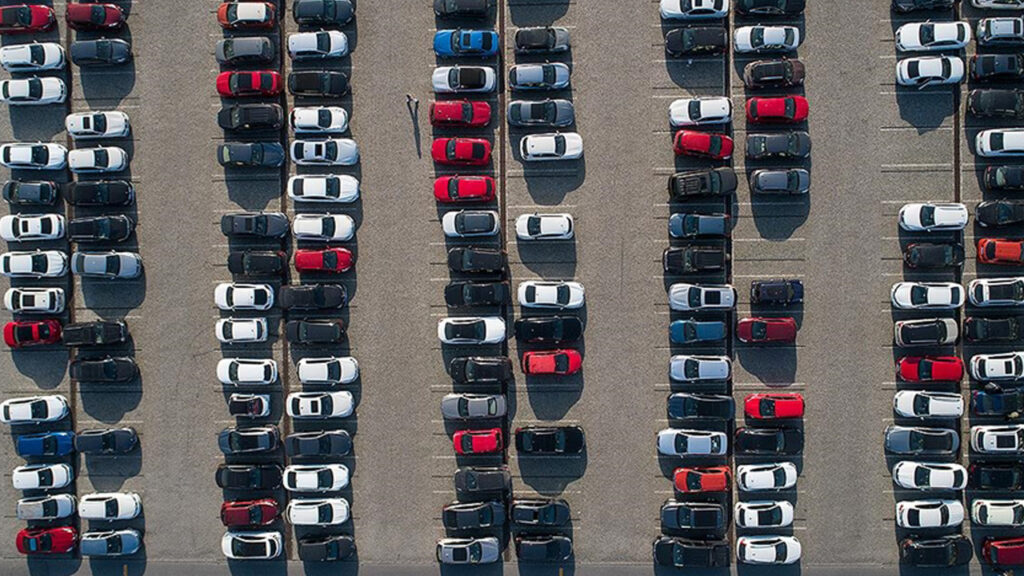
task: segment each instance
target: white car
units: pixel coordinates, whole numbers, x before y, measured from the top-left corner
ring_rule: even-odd
[[[4,305],[7,310],[14,313],[36,313],[57,314],[64,310],[66,301],[64,289],[56,287],[46,288],[9,288],[4,295]]]
[[[979,354],[972,356],[969,365],[969,370],[973,379],[984,381],[1003,381],[1024,379],[1024,351],[1013,351],[1008,353],[988,354]]]
[[[343,57],[349,53],[349,46],[347,37],[343,32],[335,30],[320,30],[322,31],[293,33],[288,36],[288,50],[291,57],[296,60],[338,58]]]
[[[786,52],[796,50],[802,41],[800,30],[794,26],[783,26],[779,25],[769,26],[754,25],[756,26],[745,26],[737,28],[734,33],[734,50],[739,53]]]
[[[266,341],[268,333],[267,322],[265,318],[225,318],[217,321],[215,329],[217,339],[221,342],[229,344],[262,342]]]
[[[51,143],[35,142],[37,143],[12,143],[0,145],[0,165],[9,168],[16,169],[61,170],[67,166],[67,148],[59,144]]]
[[[335,391],[331,392],[312,392],[290,393],[286,399],[286,406],[287,414],[294,418],[312,418],[316,419],[329,418],[342,418],[351,416],[354,410],[354,398],[352,393],[347,391]]]
[[[236,560],[255,559],[272,559],[279,556],[283,548],[281,532],[267,531],[260,532],[246,531],[227,531],[222,538],[222,551],[225,557]]]
[[[963,415],[964,407],[963,397],[958,393],[938,392],[914,390],[900,390],[894,395],[893,406],[895,412],[901,416],[912,418],[958,418]]]
[[[59,43],[51,42],[31,42],[33,43],[17,44],[0,47],[0,64],[7,72],[30,72],[60,69],[65,66],[65,51]]]
[[[345,108],[334,106],[318,106],[314,107],[295,107],[290,114],[290,125],[295,134],[314,133],[342,133],[348,130],[349,124],[349,116]]]
[[[1004,10],[1017,10],[1024,9],[1024,0],[971,0],[971,5],[977,8]]]
[[[736,467],[736,476],[737,486],[740,491],[754,492],[758,491],[781,490],[789,489],[796,485],[798,473],[796,466],[789,462],[778,462],[774,463],[740,465]]]
[[[958,50],[966,46],[971,41],[971,31],[969,22],[959,21],[953,22],[916,22],[904,24],[897,29],[895,36],[895,43],[898,51],[931,51]]]
[[[341,384],[348,384],[354,382],[359,377],[359,366],[357,360],[353,357],[306,358],[300,359],[297,365],[297,371],[301,383],[306,384],[332,385]]]
[[[47,395],[8,399],[0,404],[0,422],[13,425],[49,423],[59,421],[68,415],[68,403],[66,397],[59,395]]]
[[[902,86],[915,86],[919,88],[936,85],[957,84],[963,80],[965,68],[963,59],[953,56],[929,56],[927,57],[912,57],[898,61],[896,65],[896,79],[898,84]]]
[[[794,507],[790,502],[782,500],[777,501],[769,500],[762,501],[750,501],[738,502],[734,508],[735,526],[745,528],[768,528],[785,527],[792,524],[794,517]]]
[[[272,359],[225,358],[218,361],[216,371],[218,380],[224,385],[266,385],[275,382],[278,376],[278,367],[276,361]]]
[[[670,124],[674,127],[692,126],[727,123],[731,121],[732,109],[731,99],[727,97],[703,97],[697,98],[678,99],[672,102],[669,108],[669,116]]]
[[[731,359],[727,356],[707,356],[685,355],[673,355],[670,361],[670,377],[675,380],[689,382],[728,380],[731,374]]]
[[[274,289],[268,284],[220,283],[215,288],[214,295],[215,305],[222,310],[268,310],[274,306]]]
[[[74,251],[71,256],[70,267],[73,274],[83,277],[100,278],[111,280],[122,279],[133,279],[141,276],[143,268],[143,261],[140,255],[135,252],[118,251],[96,252],[86,252]]]
[[[1024,43],[1024,17],[994,17],[992,18],[984,18],[979,21],[976,30],[976,35],[979,46],[1019,45]]]
[[[69,494],[54,494],[43,496],[19,499],[16,506],[16,515],[19,520],[29,521],[36,520],[54,520],[68,517],[76,512],[76,500],[74,496]]]
[[[541,161],[574,160],[580,158],[583,153],[583,141],[581,136],[575,132],[532,134],[522,137],[519,144],[521,160],[526,161]]]
[[[900,461],[893,467],[892,476],[895,484],[905,489],[924,490],[965,490],[968,479],[967,471],[962,465],[953,463],[934,463],[911,461]]]
[[[721,432],[714,431],[667,428],[657,432],[657,445],[659,453],[669,456],[720,456],[728,454],[728,436]]]
[[[329,165],[350,166],[359,163],[359,150],[355,140],[348,138],[333,138],[322,140],[293,140],[290,150],[292,161],[298,165]]]
[[[1024,452],[1024,425],[1018,424],[1001,426],[997,425],[972,426],[970,431],[971,439],[971,448],[976,452],[988,454],[1011,454]]]
[[[961,307],[964,303],[966,296],[962,286],[956,283],[944,282],[929,283],[925,282],[900,282],[893,285],[890,295],[892,305],[899,309],[955,309]]]
[[[992,278],[971,280],[967,288],[968,298],[973,305],[981,307],[1008,306],[1015,306],[1024,305],[1024,277],[1010,277],[1008,278]]]
[[[109,146],[71,150],[68,154],[68,163],[71,171],[76,174],[87,173],[101,173],[121,171],[127,167],[128,160],[127,153],[120,147]]]
[[[343,524],[350,519],[350,509],[348,501],[343,498],[327,498],[323,499],[292,499],[286,507],[286,515],[290,524],[298,526],[326,526]]]
[[[0,218],[0,238],[9,242],[36,241],[53,240],[65,237],[65,221],[63,215],[53,214],[38,214],[36,215],[6,215]]]
[[[136,517],[142,512],[142,500],[138,494],[131,492],[116,492],[112,493],[99,493],[87,494],[81,497],[78,504],[78,513],[81,519],[96,520],[128,520]]]
[[[578,282],[523,281],[519,285],[517,291],[519,304],[524,307],[562,309],[577,309],[583,306],[585,299],[585,293],[583,285]]]
[[[32,465],[18,466],[13,470],[12,477],[13,487],[18,490],[43,490],[64,488],[70,484],[75,477],[72,468],[66,464],[34,464]]]
[[[660,14],[663,19],[702,19],[725,18],[729,11],[729,0],[660,0]]]
[[[55,250],[37,251],[31,252],[8,252],[0,255],[0,274],[12,278],[43,278],[60,277],[66,275],[68,270],[68,259],[65,253]]]
[[[348,175],[323,174],[325,175],[303,175],[290,177],[287,183],[287,193],[294,201],[309,202],[334,202],[351,203],[359,198],[360,184],[358,178]]]
[[[505,340],[506,328],[504,320],[499,317],[451,317],[442,319],[438,323],[437,332],[439,340],[445,344],[471,344],[476,345],[501,343]]]
[[[76,113],[68,115],[65,120],[65,127],[71,137],[76,140],[83,139],[126,137],[130,131],[130,123],[128,115],[119,111],[104,111],[102,112],[92,112]]]
[[[895,509],[897,526],[907,529],[930,528],[945,528],[957,526],[963,522],[965,515],[964,507],[959,500],[945,499],[932,499],[928,500],[913,500],[897,502]]]
[[[355,228],[355,221],[349,215],[337,215],[329,214],[297,214],[292,223],[292,233],[297,240],[310,240],[327,242],[332,241],[348,241],[354,236]]]
[[[1002,128],[985,130],[978,133],[975,140],[975,150],[977,155],[985,157],[1019,156],[1024,154],[1024,128]]]
[[[519,240],[559,240],[570,239],[574,237],[574,218],[569,214],[539,214],[538,213],[518,216],[515,223],[516,235]]]
[[[52,77],[32,77],[20,79],[12,79],[0,81],[0,100],[10,105],[47,105],[65,102],[67,95],[67,89],[63,79]]]
[[[446,212],[442,217],[442,228],[445,236],[455,238],[463,238],[487,236],[494,236],[500,232],[500,217],[498,212],[493,210],[460,210]]]
[[[789,536],[742,536],[737,538],[737,560],[742,563],[758,565],[786,565],[795,563],[800,559],[802,550],[800,542],[795,537]]]
[[[669,295],[669,306],[671,310],[678,311],[709,310],[728,310],[734,308],[736,301],[736,290],[729,284],[718,285],[678,283],[670,286]]]
[[[436,68],[432,74],[432,85],[435,93],[442,94],[467,93],[486,93],[493,92],[498,84],[495,71],[492,67],[470,66],[444,66]]]
[[[349,468],[342,464],[309,464],[307,465],[289,465],[284,469],[283,482],[285,489],[291,492],[328,492],[344,489],[349,483]]]
[[[968,222],[968,211],[966,205],[959,203],[910,203],[902,206],[899,212],[898,221],[900,228],[912,232],[953,231],[963,230]]]
[[[971,518],[974,523],[983,526],[992,526],[1017,528],[1024,526],[1024,500],[1005,500],[977,499],[972,502],[971,513]]]

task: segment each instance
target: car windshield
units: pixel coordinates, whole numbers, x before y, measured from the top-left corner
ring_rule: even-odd
[[[751,32],[751,36],[750,41],[751,45],[757,47],[763,45],[764,41],[764,29],[761,27],[754,27]]]
[[[795,118],[796,114],[796,103],[795,99],[791,98],[786,98],[784,106],[784,115],[788,118]]]
[[[468,433],[461,436],[461,448],[463,452],[472,452],[473,445],[472,436]],[[460,404],[460,411],[462,407]]]
[[[336,252],[332,251],[327,251],[323,253],[323,264],[325,268],[332,269],[336,269],[338,265],[338,256]]]
[[[487,506],[479,510],[478,515],[478,521],[481,526],[488,526],[492,524],[493,520],[493,512],[490,506]]]
[[[775,556],[775,560],[777,563],[781,563],[785,561],[787,557],[787,549],[785,545],[780,542],[776,542],[771,545],[774,546]]]
[[[699,120],[701,117],[701,105],[699,100],[691,100],[688,104],[688,115],[691,120]]]
[[[48,160],[48,156],[49,156],[47,147],[42,145],[38,146],[33,146],[31,149],[31,159],[34,164],[45,164]]]
[[[482,548],[481,544],[477,542],[474,542],[468,546],[469,559],[473,563],[478,563],[482,558]]]
[[[687,359],[684,363],[684,376],[689,379],[693,379],[699,377],[699,371],[700,363],[696,360],[691,359]]]
[[[37,476],[40,486],[45,487],[53,485],[53,471],[49,468],[44,468],[37,471]]]
[[[935,225],[935,207],[930,205],[925,205],[921,207],[919,215],[920,221],[922,226],[931,226]]]
[[[721,152],[723,143],[721,138],[716,135],[712,135],[709,139],[708,148],[708,153],[716,157]]]
[[[764,340],[767,336],[767,323],[756,321],[751,324],[751,332],[753,340]]]
[[[536,216],[530,216],[527,221],[527,228],[528,234],[532,236],[538,236],[541,232],[541,219]]]
[[[947,58],[943,58],[941,61],[941,78],[950,78],[952,73],[950,60]]]
[[[917,305],[926,304],[928,300],[927,296],[928,294],[928,290],[925,286],[916,285],[911,288],[910,297],[911,304]]]
[[[934,25],[930,24],[925,24],[920,27],[920,36],[919,36],[921,44],[926,46],[934,42],[935,38],[935,34]]]
[[[563,135],[556,135],[554,138],[555,149],[555,153],[557,156],[561,156],[565,153],[566,149],[566,141]]]
[[[776,467],[772,472],[773,482],[774,486],[781,486],[785,485],[786,481],[786,475],[785,470],[780,467]]]

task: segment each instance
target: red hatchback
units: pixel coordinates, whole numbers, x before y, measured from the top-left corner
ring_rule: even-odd
[[[37,32],[49,30],[56,22],[55,14],[49,6],[20,4],[0,7],[0,34],[11,34]]]
[[[907,382],[961,381],[964,371],[964,364],[960,358],[951,356],[928,356],[924,357],[904,357],[899,359],[896,364],[896,373],[899,378]]]
[[[434,194],[436,201],[444,203],[483,202],[494,200],[495,195],[495,184],[494,179],[488,176],[443,176],[436,179],[434,186]]]
[[[788,96],[776,98],[760,98],[756,97],[748,99],[746,106],[746,112],[748,120],[755,123],[766,122],[798,123],[806,120],[808,116],[809,106],[806,98],[799,96]]]
[[[747,418],[761,420],[774,419],[801,418],[804,413],[804,400],[801,394],[795,393],[761,393],[748,395],[744,401],[744,411]]]
[[[491,117],[491,106],[486,102],[463,100],[450,100],[430,103],[429,116],[431,124],[435,126],[458,127],[481,127],[489,124]]]
[[[704,157],[715,159],[726,159],[732,156],[734,144],[732,139],[724,134],[682,130],[675,135],[674,144],[674,150],[677,155],[686,155]]]
[[[437,164],[448,165],[480,166],[490,163],[491,145],[487,140],[476,138],[437,138],[432,145],[432,157]]]
[[[1010,239],[983,238],[978,240],[977,245],[977,257],[979,262],[989,264],[1012,265],[1017,265],[1024,264],[1024,240]]]
[[[217,78],[216,85],[218,93],[224,97],[241,97],[274,96],[280,94],[282,87],[281,77],[277,72],[268,70],[259,70],[255,71],[228,71],[220,73]]]
[[[674,486],[677,491],[684,493],[721,492],[729,491],[731,474],[729,467],[724,466],[708,467],[676,468],[674,472]]]
[[[1001,566],[1011,566],[1024,565],[1024,537],[1006,538],[990,538],[985,538],[982,550],[982,555],[986,561],[990,564]]]
[[[503,447],[501,428],[494,428],[485,430],[463,430],[456,432],[453,436],[453,445],[457,454],[463,455],[493,453],[501,451]]]
[[[295,266],[298,271],[305,272],[315,271],[340,273],[348,271],[354,263],[354,256],[348,249],[335,247],[316,250],[305,249],[295,251]]]
[[[218,21],[224,29],[268,29],[276,27],[276,10],[274,4],[267,2],[259,2],[245,1],[243,2],[224,2],[218,8],[217,15]]]
[[[3,331],[4,341],[10,348],[19,348],[29,346],[58,343],[61,339],[61,325],[59,321],[54,319],[46,319],[34,321],[16,321],[5,323]]]
[[[524,373],[538,375],[543,374],[566,375],[576,373],[581,368],[582,358],[578,351],[570,349],[562,349],[549,351],[531,351],[524,353],[522,361],[522,368]]]
[[[29,555],[38,554],[54,554],[69,553],[74,549],[78,539],[78,534],[73,527],[64,526],[49,528],[44,527],[34,528],[26,528],[19,531],[16,537],[16,547],[20,553]]]
[[[96,3],[91,4],[75,3],[69,3],[66,8],[66,21],[71,28],[82,30],[107,30],[120,28],[125,23],[125,15],[122,9],[117,5]]]
[[[277,518],[280,512],[277,502],[273,499],[265,499],[242,501],[227,501],[222,504],[220,516],[223,524],[228,527],[254,526],[270,524]]]
[[[795,320],[790,317],[775,318],[761,317],[742,318],[737,322],[736,333],[737,337],[741,342],[750,343],[787,343],[795,341],[797,329]]]

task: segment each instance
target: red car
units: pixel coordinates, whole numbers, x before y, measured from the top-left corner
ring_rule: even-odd
[[[54,319],[46,319],[34,321],[16,321],[5,323],[3,331],[4,341],[10,348],[19,348],[29,346],[58,343],[61,339],[61,325],[59,321]]]
[[[457,431],[453,436],[453,445],[456,453],[461,455],[493,453],[501,451],[503,447],[501,428],[494,428],[485,430],[465,430]]]
[[[354,256],[350,251],[344,248],[333,247],[317,250],[304,249],[295,251],[295,266],[298,271],[316,271],[342,273],[347,271],[354,265]]]
[[[1006,239],[983,238],[978,240],[977,245],[977,257],[979,262],[989,264],[1014,265],[1024,264],[1024,240]]]
[[[56,22],[55,14],[50,7],[42,5],[35,5],[19,4],[0,7],[0,34],[6,33],[11,34],[37,32],[49,30]]]
[[[801,418],[804,413],[804,399],[799,393],[760,393],[748,395],[744,401],[744,410],[747,418],[763,420],[770,419]]]
[[[799,96],[787,96],[775,98],[760,98],[756,97],[748,99],[746,106],[747,120],[755,123],[766,122],[800,123],[808,118],[809,105],[805,97]]]
[[[16,537],[16,547],[20,553],[29,555],[38,554],[58,554],[71,552],[75,547],[79,536],[73,527],[64,526],[49,528],[44,527],[34,528],[26,528],[19,531]]]
[[[223,524],[228,527],[254,526],[270,524],[277,518],[280,512],[277,502],[273,499],[265,499],[242,501],[227,501],[222,504],[220,516]]]
[[[795,341],[797,329],[795,320],[790,317],[775,318],[761,317],[741,318],[737,323],[736,332],[737,337],[741,342],[750,343],[786,343]]]
[[[982,555],[986,562],[993,565],[1004,566],[1013,566],[1024,565],[1024,537],[1004,538],[994,538],[990,537],[985,539],[982,549]]]
[[[269,29],[275,27],[276,10],[274,4],[267,2],[249,2],[224,2],[218,8],[217,15],[218,21],[224,29]]]
[[[960,358],[949,356],[928,356],[924,357],[904,357],[899,359],[896,364],[896,371],[899,378],[907,382],[961,381],[964,370],[964,364]]]
[[[481,127],[489,124],[491,117],[491,106],[486,102],[463,100],[450,100],[430,103],[429,116],[431,124],[435,126],[458,127]]]
[[[531,351],[524,353],[522,361],[522,369],[525,374],[543,374],[566,375],[576,373],[581,368],[582,358],[578,351],[571,349],[561,349],[548,351]]]
[[[716,467],[706,467],[676,468],[674,472],[674,486],[677,491],[684,493],[719,492],[729,491],[730,487],[731,472],[729,466],[720,466]]]
[[[273,96],[278,95],[282,88],[282,81],[278,72],[267,70],[260,70],[256,71],[230,71],[219,73],[216,83],[218,93],[224,97],[240,97]]]
[[[683,130],[676,133],[674,144],[674,150],[677,155],[686,155],[704,157],[715,159],[726,159],[732,156],[734,144],[732,139],[724,134]]]
[[[479,202],[493,201],[495,195],[495,183],[493,178],[488,176],[443,176],[436,179],[434,186],[434,194],[436,201],[444,203]]]
[[[66,9],[66,21],[71,28],[82,30],[106,30],[120,28],[125,22],[125,15],[122,9],[117,5],[96,3],[91,4],[79,3],[68,3]]]
[[[491,154],[491,145],[487,140],[476,138],[437,138],[432,145],[432,158],[437,164],[448,165],[479,166],[489,164]]]

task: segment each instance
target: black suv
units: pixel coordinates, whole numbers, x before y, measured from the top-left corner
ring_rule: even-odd
[[[288,256],[282,251],[261,251],[247,250],[230,252],[227,261],[228,270],[234,274],[250,276],[263,275],[280,275],[287,268]]]
[[[511,360],[503,355],[493,357],[457,357],[452,359],[449,365],[449,374],[456,383],[464,384],[486,382],[504,382],[512,379],[513,373]]]
[[[326,344],[339,342],[344,337],[346,330],[345,322],[337,318],[337,320],[293,320],[286,323],[285,330],[287,341],[293,344]]]
[[[469,273],[482,272],[500,272],[504,270],[507,264],[507,257],[504,251],[495,249],[477,248],[454,248],[448,251],[447,260],[448,266],[452,271]]]
[[[298,309],[334,309],[344,307],[347,302],[347,289],[344,285],[336,284],[304,284],[282,286],[279,293],[278,302],[279,306],[285,310]]]
[[[727,48],[729,40],[725,28],[720,27],[687,27],[670,30],[665,37],[665,50],[670,56],[679,57],[690,54],[715,54],[724,52]]]
[[[78,206],[122,206],[131,204],[134,198],[134,187],[130,182],[123,180],[99,180],[72,183],[65,191],[65,198],[68,203]]]
[[[509,283],[499,282],[480,283],[474,282],[453,282],[445,287],[444,296],[447,306],[454,307],[485,305],[500,305],[506,303],[509,298]]]
[[[805,76],[805,66],[799,59],[784,59],[762,60],[755,61],[745,65],[743,78],[745,86],[749,89],[768,88],[778,88],[798,86],[803,84]]]
[[[787,455],[799,454],[803,450],[804,436],[802,430],[795,428],[741,428],[736,429],[735,438],[735,449],[737,454],[767,454],[774,455],[778,454]]]
[[[725,196],[733,194],[736,190],[738,181],[735,171],[729,167],[719,167],[714,169],[683,172],[674,174],[668,178],[668,191],[671,198],[678,199],[685,199],[690,196],[703,195],[710,195]]]
[[[251,131],[260,130],[275,130],[280,129],[283,123],[284,115],[281,106],[277,104],[243,104],[222,108],[217,117],[219,126],[225,130]]]
[[[288,79],[288,88],[291,93],[296,96],[323,97],[340,97],[348,93],[350,88],[348,76],[342,72],[328,71],[303,71],[290,72]]]
[[[282,479],[282,468],[275,464],[249,465],[235,465],[219,464],[215,474],[215,481],[218,487],[224,489],[247,490],[272,490],[280,487]]]
[[[343,25],[351,21],[354,13],[354,4],[349,0],[295,0],[292,6],[293,17],[298,25]]]
[[[727,257],[724,248],[718,247],[706,247],[684,246],[686,247],[672,247],[664,250],[662,260],[664,272],[670,274],[686,274],[723,270]]]
[[[583,326],[581,321],[574,316],[545,316],[537,317],[523,318],[516,320],[514,327],[516,337],[519,341],[529,343],[553,343],[568,342],[577,340],[583,335]]]
[[[134,223],[127,215],[114,215],[110,216],[104,216],[81,218],[74,218],[67,223],[67,236],[71,241],[80,242],[118,242],[123,241],[130,237],[134,229]]]
[[[515,430],[515,444],[517,451],[523,454],[542,455],[562,455],[580,453],[585,447],[585,435],[583,429],[577,426],[544,427],[538,426],[526,426]]]
[[[138,374],[138,368],[134,360],[128,357],[107,357],[83,358],[72,361],[69,366],[69,375],[73,380],[85,382],[124,383],[133,380]]]

